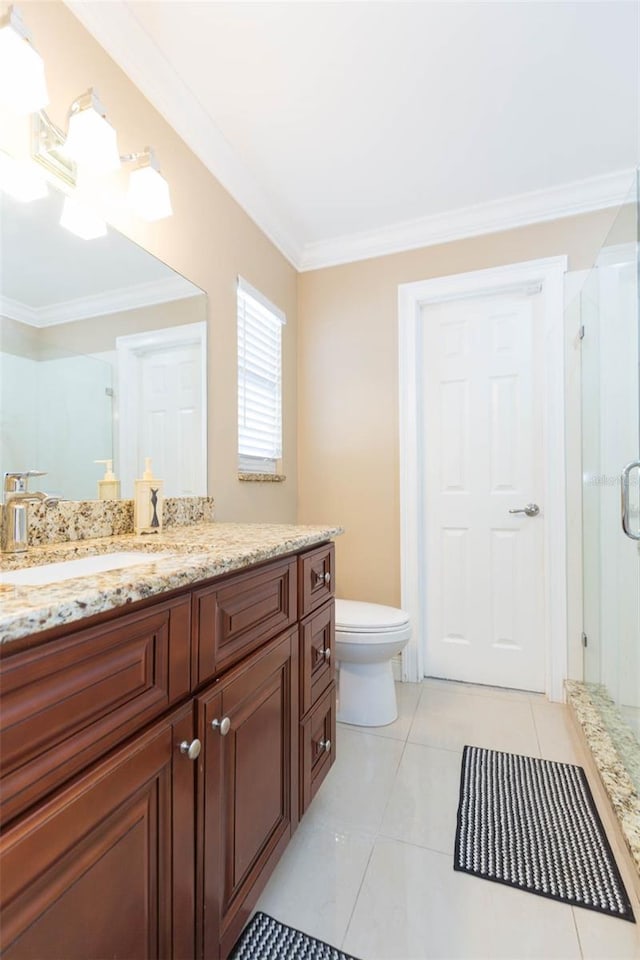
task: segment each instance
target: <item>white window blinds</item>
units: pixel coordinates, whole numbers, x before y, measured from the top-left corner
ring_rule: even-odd
[[[282,414],[281,339],[282,327],[286,320],[285,315],[243,279],[238,277],[237,303],[238,365],[238,440],[239,468],[240,472],[265,473],[277,473],[277,463],[282,457]]]

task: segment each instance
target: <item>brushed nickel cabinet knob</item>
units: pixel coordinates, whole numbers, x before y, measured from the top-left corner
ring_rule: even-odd
[[[219,730],[221,736],[226,736],[230,730],[231,724],[229,717],[225,717],[221,720],[215,718],[211,723],[211,727],[215,730]]]
[[[183,755],[187,756],[189,760],[193,760],[197,759],[201,751],[201,741],[197,738],[190,742],[184,740],[180,745],[180,751]]]

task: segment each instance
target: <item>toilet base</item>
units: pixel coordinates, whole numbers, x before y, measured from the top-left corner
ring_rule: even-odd
[[[395,687],[391,661],[387,660],[382,662],[368,663],[339,662],[338,700],[337,721],[345,723],[366,726],[383,726],[394,722],[398,715]]]

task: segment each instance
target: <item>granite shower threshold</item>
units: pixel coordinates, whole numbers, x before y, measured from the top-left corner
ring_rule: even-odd
[[[640,755],[634,757],[628,740],[634,736],[617,710],[614,703],[603,688],[577,681],[566,681],[567,700],[582,730],[603,784],[619,823],[625,841],[636,869],[640,877],[640,794],[632,778],[633,773],[638,776],[640,765]],[[621,749],[612,738],[612,729],[616,731],[616,737],[620,737]]]

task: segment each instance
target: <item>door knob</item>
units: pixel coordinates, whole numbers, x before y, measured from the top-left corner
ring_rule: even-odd
[[[528,503],[524,508],[510,509],[509,512],[511,514],[519,514],[523,513],[530,517],[535,517],[540,513],[540,509],[538,505],[534,503]]]
[[[201,751],[201,741],[197,738],[190,742],[184,740],[180,745],[180,752],[191,760],[197,759]]]
[[[221,720],[215,719],[211,722],[211,726],[213,730],[219,729],[221,736],[226,736],[230,729],[231,723],[229,717],[225,717]]]

